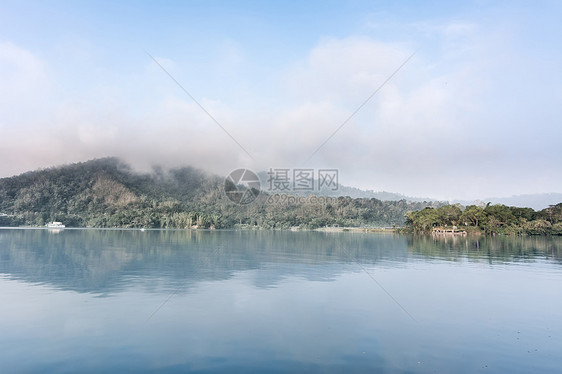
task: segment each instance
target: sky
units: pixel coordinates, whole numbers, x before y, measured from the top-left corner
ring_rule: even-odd
[[[339,183],[366,189],[442,199],[474,199],[562,191],[562,1],[316,1],[298,2],[276,1],[45,1],[0,1],[0,178],[31,170],[109,156],[119,157],[143,172],[156,165],[165,167],[194,166],[225,176],[237,167],[255,170],[311,168],[339,169]]]

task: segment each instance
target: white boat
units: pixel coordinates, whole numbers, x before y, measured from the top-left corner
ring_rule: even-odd
[[[65,225],[60,222],[59,222],[54,221],[49,223],[45,226],[48,228],[65,228]]]

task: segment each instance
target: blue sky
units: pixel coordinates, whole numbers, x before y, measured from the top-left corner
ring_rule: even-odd
[[[240,166],[262,171],[270,168],[321,167],[339,168],[341,183],[369,189],[399,192],[414,196],[469,199],[539,192],[562,192],[562,34],[560,2],[475,1],[455,2],[380,1],[240,2],[198,1],[139,2],[127,1],[4,1],[0,7],[0,178],[37,168],[107,156],[120,156],[143,171],[156,164],[167,166],[194,165],[223,175]],[[308,157],[384,80],[414,52],[414,57],[307,163]],[[153,55],[221,124],[253,157],[248,157],[145,53]]]

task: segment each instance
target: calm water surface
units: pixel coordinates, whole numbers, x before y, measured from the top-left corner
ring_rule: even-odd
[[[420,238],[383,234],[297,232],[67,230],[61,231],[0,229],[0,372],[133,372],[268,373],[305,372],[332,373],[401,372],[559,373],[562,366],[562,238]]]

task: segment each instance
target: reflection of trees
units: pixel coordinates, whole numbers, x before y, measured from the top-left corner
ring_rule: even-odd
[[[0,274],[6,274],[11,278],[81,292],[108,294],[119,291],[133,282],[149,290],[163,287],[188,289],[198,282],[229,279],[238,272],[255,269],[261,269],[255,279],[256,287],[273,286],[287,276],[295,275],[318,281],[330,280],[345,271],[361,271],[357,263],[379,267],[410,260],[411,255],[449,260],[464,258],[494,262],[513,261],[532,261],[536,259],[554,259],[562,264],[562,238],[550,237],[455,237],[407,236],[383,234],[265,231],[200,231],[171,230],[142,232],[133,230],[64,230],[57,234],[42,229],[36,230],[0,230]]]
[[[132,281],[138,280],[147,288],[161,286],[167,287],[188,286],[199,281],[228,279],[237,271],[266,268],[269,275],[259,278],[263,285],[271,285],[289,274],[298,274],[318,280],[329,280],[343,271],[341,263],[352,264],[356,261],[373,264],[383,259],[407,256],[405,242],[391,235],[347,234],[309,232],[253,231],[197,231],[171,230],[142,232],[133,230],[65,230],[57,234],[40,229],[36,230],[0,230],[0,273],[8,274],[12,278],[37,283],[46,283],[60,288],[82,292],[111,293],[121,289]],[[311,267],[315,267],[315,271],[306,271]]]
[[[455,260],[460,258],[479,259],[485,259],[491,262],[500,261],[512,262],[523,261],[531,261],[539,259],[552,259],[562,263],[562,239],[558,237],[538,236],[527,237],[523,236],[447,236],[413,235],[407,237],[408,251],[420,255],[442,259]]]

